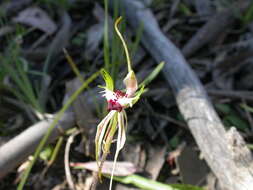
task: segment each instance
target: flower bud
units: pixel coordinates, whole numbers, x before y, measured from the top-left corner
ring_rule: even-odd
[[[138,83],[135,75],[132,69],[129,73],[128,71],[128,73],[124,80],[124,83],[126,87],[126,94],[128,98],[133,97],[133,96],[138,88]]]

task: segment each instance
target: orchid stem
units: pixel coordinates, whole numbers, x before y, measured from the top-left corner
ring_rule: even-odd
[[[123,37],[118,28],[118,24],[121,22],[122,18],[123,17],[119,17],[116,21],[114,26],[115,28],[115,30],[121,41],[123,45],[126,56],[128,68],[128,72],[132,71],[130,58],[127,46]]]

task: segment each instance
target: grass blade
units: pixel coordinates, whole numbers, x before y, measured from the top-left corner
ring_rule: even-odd
[[[33,166],[39,155],[39,154],[44,147],[53,129],[57,124],[64,113],[70,106],[78,96],[84,89],[88,87],[89,83],[91,83],[94,79],[98,77],[100,71],[98,71],[95,73],[85,81],[79,89],[73,94],[72,95],[63,107],[56,116],[52,123],[51,124],[47,132],[42,139],[36,150],[34,154],[34,158],[30,164],[27,168],[19,184],[17,189],[19,190],[23,190],[23,188],[27,180]]]

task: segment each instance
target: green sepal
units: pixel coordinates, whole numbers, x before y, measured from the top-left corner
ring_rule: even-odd
[[[106,88],[112,91],[114,90],[114,83],[112,78],[108,72],[104,69],[101,69],[101,72],[100,72],[106,84]]]
[[[140,97],[146,90],[144,85],[141,85],[140,88],[141,89],[137,91],[134,98],[133,102],[133,106],[140,98]]]
[[[105,89],[108,88],[106,86],[98,85],[97,87]]]

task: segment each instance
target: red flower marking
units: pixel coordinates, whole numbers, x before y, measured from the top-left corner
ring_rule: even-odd
[[[114,92],[117,98],[121,98],[126,97],[126,93],[123,92],[119,90],[115,90],[115,92]]]
[[[108,100],[108,109],[109,111],[114,110],[116,110],[120,112],[121,110],[122,112],[123,107],[116,101],[118,100]]]
[[[123,107],[118,101],[119,98],[122,98],[126,96],[127,95],[123,92],[119,90],[115,90],[115,93],[114,91],[116,98],[117,99],[111,99],[107,101],[108,103],[108,109],[109,111],[114,110],[119,111],[117,112],[121,112],[123,108]]]

